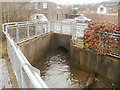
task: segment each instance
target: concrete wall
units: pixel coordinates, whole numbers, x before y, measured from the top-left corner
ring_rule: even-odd
[[[119,59],[108,56],[99,55],[94,52],[95,51],[83,49],[76,45],[72,45],[74,44],[70,43],[71,39],[71,36],[67,35],[60,34],[54,33],[50,33],[45,35],[44,35],[24,43],[20,44],[21,49],[23,53],[29,61],[31,63],[32,63],[37,60],[39,60],[48,52],[52,49],[55,48],[57,48],[61,46],[65,47],[69,52],[70,50],[70,57],[73,65],[89,72],[94,72],[101,76],[102,76],[111,80],[112,81],[116,82],[120,82],[120,61]]]
[[[75,45],[71,45],[71,50],[70,55],[71,59],[75,66],[76,65],[78,67],[79,67],[86,71],[90,72],[94,72],[101,76],[105,78],[107,78],[113,82],[116,82],[120,84],[120,60],[116,58],[109,56],[99,55],[94,52],[95,51],[90,50],[82,49],[79,47]]]
[[[30,42],[27,42],[20,44],[21,49],[23,53],[29,61],[31,63],[32,63],[37,60],[41,60],[39,59],[44,56],[50,49],[51,51],[53,44],[52,46],[53,42],[52,38],[53,38],[52,34],[48,34],[43,36],[42,36],[29,41]]]
[[[31,63],[32,63],[37,60],[39,60],[47,54],[45,53],[48,53],[51,49],[61,47],[59,46],[65,47],[69,52],[70,46],[70,44],[71,36],[67,35],[60,34],[54,33],[50,33],[45,35],[44,35],[29,41],[30,42],[26,42],[19,45],[20,46],[23,53],[29,61]]]
[[[58,33],[54,34],[54,47],[56,47],[56,48],[61,46],[65,48],[69,51],[70,51],[70,41],[72,37],[70,35],[60,34],[56,34]]]

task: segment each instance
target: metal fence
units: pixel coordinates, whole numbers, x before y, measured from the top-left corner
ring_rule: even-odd
[[[17,79],[19,88],[48,88],[46,84],[43,81],[40,76],[40,71],[31,65],[21,51],[18,45],[18,44],[29,40],[42,35],[47,33],[52,32],[66,34],[70,34],[74,36],[72,33],[74,32],[74,26],[76,25],[72,23],[74,22],[67,23],[65,22],[51,21],[45,24],[37,22],[33,22],[29,21],[30,22],[17,22],[5,23],[2,25],[3,31],[6,36],[7,40],[7,49],[8,55],[12,64],[13,69]]]
[[[7,40],[7,45],[8,55],[12,64],[13,70],[16,76],[18,83],[19,88],[48,88],[47,86],[41,78],[40,75],[40,71],[31,65],[25,57],[21,51],[18,45],[16,44],[18,43],[25,40],[30,39],[30,38],[40,34],[42,33],[42,29],[39,34],[35,33],[38,31],[35,28],[35,24],[31,22],[18,22],[20,23],[15,22],[13,23],[9,23],[3,24],[3,31],[6,36]]]
[[[64,34],[72,35],[73,29],[73,28],[75,25],[76,24],[72,21],[70,22],[58,21],[51,21],[49,22],[50,24],[49,23],[50,27],[49,29],[51,29],[49,30],[55,33],[59,33]]]
[[[7,23],[3,24],[3,31],[5,34],[7,38],[8,52],[9,57],[11,61],[13,68],[14,71],[18,82],[19,87],[22,88],[48,88],[47,86],[40,77],[40,71],[31,65],[25,57],[21,51],[18,45],[20,43],[31,39],[47,33],[52,32],[56,33],[67,34],[72,36],[72,41],[73,43],[84,47],[85,44],[81,38],[82,37],[84,36],[84,32],[87,32],[86,28],[88,27],[87,24],[77,24],[73,21],[68,23],[69,22],[55,21],[51,21],[45,24],[37,22],[33,22],[29,21],[30,22],[19,22]],[[111,38],[111,37],[118,41],[118,40],[120,40],[120,33],[118,34],[117,35],[115,31],[114,33],[105,33],[101,35],[105,35],[100,37],[100,48],[102,48],[103,49],[106,43],[105,39],[103,39],[103,37],[107,37]],[[110,39],[108,45],[113,40],[111,39]],[[118,50],[117,52],[113,52],[115,53],[120,52]],[[114,39],[112,43],[115,43]],[[117,42],[118,46],[120,44]],[[116,48],[114,48],[119,50],[120,50],[120,49]],[[111,53],[113,53],[112,50]],[[80,38],[79,40],[77,39]],[[119,53],[117,54],[120,55]],[[80,40],[82,41],[79,41]]]
[[[102,52],[104,52],[108,55],[114,56],[115,57],[120,58],[120,31],[114,31],[112,32],[106,32],[108,33],[104,32],[100,32],[94,33],[92,34],[98,35],[99,39],[99,50]]]
[[[16,22],[6,23],[2,25],[3,31],[6,36],[7,40],[7,49],[8,55],[11,61],[13,69],[17,79],[19,87],[22,88],[48,88],[46,84],[44,83],[39,74],[40,74],[40,71],[31,65],[21,51],[18,45],[18,44],[26,41],[39,36],[47,33],[52,32],[66,34],[72,34],[74,30],[73,29],[74,24],[72,22],[68,23],[55,21],[51,21],[45,24],[37,22],[33,22],[29,21],[30,22]]]
[[[96,37],[92,37],[90,38],[95,38],[96,40],[97,41],[92,40],[94,41],[90,41],[91,43],[94,42],[93,43],[96,42],[97,46],[100,46],[96,48],[100,51],[98,52],[102,52],[100,53],[108,55],[115,57],[120,58],[120,31],[106,32],[98,32],[94,33],[90,30],[89,30],[87,25],[83,24],[84,28],[80,28],[82,27],[82,23],[80,26],[80,27],[77,25],[75,25],[74,30],[72,37],[73,43],[83,47],[84,48],[88,46],[88,43],[85,43],[85,39],[82,37],[85,36],[86,31],[88,33],[92,33],[89,35],[96,35]],[[94,46],[93,48],[95,49]],[[80,33],[82,34],[79,34]]]

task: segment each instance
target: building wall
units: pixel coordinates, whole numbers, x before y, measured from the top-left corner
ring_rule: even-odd
[[[57,4],[50,2],[48,4],[48,19],[52,20],[56,20],[57,18]]]
[[[108,10],[108,13],[118,13],[118,5],[114,5],[111,9]]]
[[[62,9],[57,8],[57,4],[52,2],[37,2],[35,3],[35,7],[37,11],[37,13],[41,14],[40,13],[45,15],[49,20],[58,20],[56,19],[60,20],[65,18],[63,17],[65,17],[63,12]],[[47,8],[43,8],[43,4],[46,3],[47,3]],[[58,18],[57,19],[57,17],[58,17]]]

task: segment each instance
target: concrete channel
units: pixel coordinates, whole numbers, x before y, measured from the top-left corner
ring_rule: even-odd
[[[88,72],[93,72],[108,80],[110,80],[110,82],[116,83],[119,87],[120,83],[120,68],[119,70],[120,64],[120,60],[116,58],[110,56],[100,55],[97,54],[93,51],[88,49],[84,49],[78,46],[79,45],[74,45],[71,41],[71,36],[69,35],[54,33],[49,33],[44,35],[43,35],[26,42],[19,44],[20,47],[22,51],[25,56],[29,61],[31,64],[36,61],[38,60],[51,50],[55,48],[62,47],[63,47],[68,50],[68,51],[70,55],[70,59],[73,63],[73,65]]]

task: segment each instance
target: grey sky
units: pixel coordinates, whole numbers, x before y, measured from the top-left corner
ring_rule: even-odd
[[[37,2],[47,2],[52,1],[57,3],[58,4],[85,4],[94,3],[98,3],[104,1],[120,1],[120,0],[0,0],[0,2],[30,2],[28,1]]]
[[[98,3],[104,1],[110,1],[108,0],[50,0],[53,1],[59,4],[83,4],[94,3]],[[114,1],[118,1],[116,0],[111,0]],[[119,1],[120,1],[120,0],[117,0]]]

